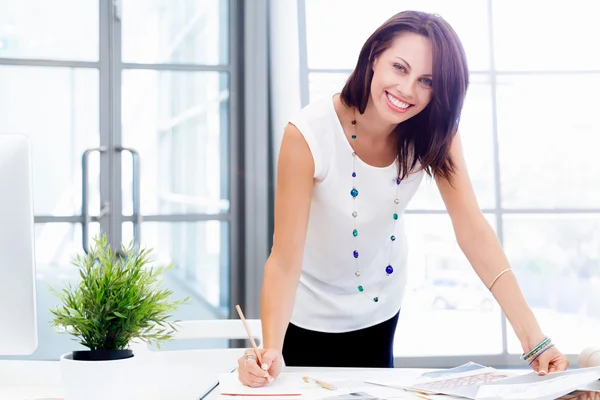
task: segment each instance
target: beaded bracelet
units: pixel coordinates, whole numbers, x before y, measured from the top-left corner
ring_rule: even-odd
[[[534,352],[528,357],[523,360],[526,362],[530,362],[531,359],[535,360],[538,356],[544,352],[549,348],[553,346],[554,345],[550,342],[547,342],[545,345]]]
[[[543,349],[543,348],[551,343],[551,338],[547,337],[535,347],[527,353],[522,355],[521,358],[523,361],[527,361],[534,356]]]
[[[549,337],[545,337],[540,343],[531,350],[529,352],[522,354],[520,358],[521,358],[522,361],[526,361],[537,354],[538,353],[546,346],[550,344],[551,344],[551,340]]]

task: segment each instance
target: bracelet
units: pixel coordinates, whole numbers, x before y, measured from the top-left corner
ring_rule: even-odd
[[[540,343],[528,352],[521,355],[521,360],[526,361],[532,357],[540,351],[545,346],[550,343],[551,343],[551,339],[549,337],[545,337]]]
[[[549,349],[555,345],[551,343],[547,346],[541,351],[537,354],[535,356],[531,362],[529,362],[529,366],[531,366],[538,357],[542,354]]]
[[[490,292],[493,286],[500,276],[501,276],[505,273],[511,270],[511,268],[507,268],[499,273],[493,280],[489,286],[488,289]]]
[[[551,344],[551,340],[549,337],[545,337],[540,343],[531,350],[529,352],[522,354],[520,358],[521,358],[522,361],[526,361],[540,352],[544,347],[549,345]]]

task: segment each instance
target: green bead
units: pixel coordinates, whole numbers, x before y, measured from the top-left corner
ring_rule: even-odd
[[[379,298],[378,300],[378,297],[374,297],[373,300],[374,302],[378,302]]]
[[[393,214],[393,219],[396,220],[398,219],[398,214],[396,213]]]
[[[359,285],[358,288],[359,292],[362,292],[364,290],[362,286]]]
[[[351,137],[352,139],[356,139],[356,135],[352,135]]]
[[[356,237],[358,236],[358,232],[357,229],[354,229],[353,232],[353,236]]]

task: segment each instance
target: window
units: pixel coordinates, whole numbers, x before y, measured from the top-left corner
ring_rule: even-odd
[[[300,77],[303,104],[341,89],[356,62],[361,46],[375,28],[401,9],[414,9],[438,13],[453,25],[464,45],[471,74],[471,84],[461,118],[460,129],[470,174],[479,203],[486,217],[499,236],[526,298],[543,327],[565,353],[576,354],[581,350],[581,343],[592,341],[591,332],[599,332],[600,273],[600,167],[596,160],[600,141],[596,94],[600,91],[600,58],[590,38],[599,36],[594,18],[600,11],[600,6],[590,1],[575,1],[567,6],[540,1],[518,2],[514,0],[403,1],[375,0],[366,3],[359,0],[299,0],[300,36]],[[520,345],[498,306],[474,273],[455,241],[450,221],[434,183],[426,178],[407,211],[407,226],[410,246],[409,285],[396,337],[396,357],[410,359],[417,357],[421,366],[427,356],[436,362],[435,357],[464,355],[491,364],[509,361],[519,366]],[[465,361],[450,357],[449,366]],[[443,336],[435,327],[446,326]]]
[[[243,17],[241,0],[123,0],[117,3],[110,0],[0,1],[0,133],[23,133],[32,140],[33,154],[39,346],[32,356],[16,358],[57,359],[62,354],[79,348],[72,338],[52,331],[50,310],[59,301],[47,290],[48,284],[57,290],[79,278],[70,261],[84,250],[86,238],[105,232],[113,248],[136,239],[143,247],[151,249],[158,264],[176,264],[163,280],[176,299],[190,296],[191,302],[178,310],[175,319],[228,318],[235,303],[245,306],[244,291],[256,263],[267,247],[267,234],[252,237],[253,254],[244,251],[242,220],[248,219],[247,226],[266,226],[267,218],[261,206],[252,205],[252,213],[245,214],[246,202],[264,195],[259,188],[241,185],[244,174],[265,182],[269,171],[259,163],[245,165],[243,142],[249,154],[265,147],[262,130],[242,119],[244,107],[240,59],[245,47],[239,31]],[[82,198],[82,152],[94,148],[88,160],[90,226],[83,231]],[[259,102],[248,101],[257,119],[268,110]],[[265,42],[244,24],[249,43]],[[139,193],[133,189],[136,184],[135,170],[139,170]],[[139,169],[134,167],[133,153],[139,155]],[[244,309],[249,317],[257,312],[249,307]],[[258,142],[242,140],[245,133]],[[110,157],[99,157],[100,152],[112,153]]]

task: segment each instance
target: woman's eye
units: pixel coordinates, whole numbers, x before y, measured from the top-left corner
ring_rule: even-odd
[[[394,67],[399,70],[402,71],[406,71],[406,69],[403,65],[397,64],[395,64]]]
[[[422,78],[421,80],[424,84],[428,86],[432,86],[432,80],[428,78]]]

